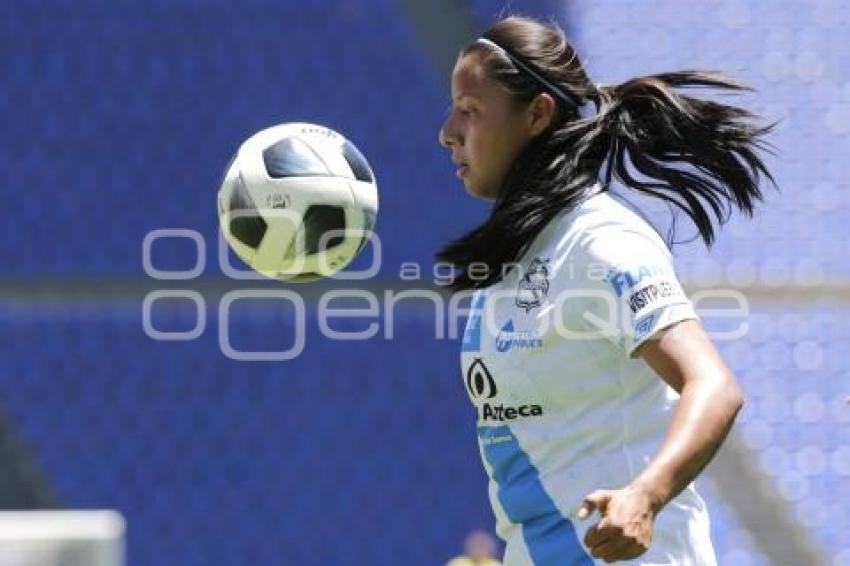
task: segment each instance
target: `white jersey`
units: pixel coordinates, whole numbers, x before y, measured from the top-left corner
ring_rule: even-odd
[[[507,543],[504,561],[507,566],[596,564],[583,543],[584,533],[600,516],[580,522],[576,516],[584,497],[597,489],[618,489],[630,483],[658,451],[671,421],[678,395],[639,358],[631,357],[637,347],[659,330],[683,319],[698,318],[675,276],[666,244],[641,217],[602,191],[571,211],[559,215],[545,227],[519,263],[500,283],[474,293],[462,345],[462,368],[465,385],[477,412],[479,448],[489,479],[489,492],[499,534]],[[709,534],[709,521],[705,504],[691,484],[664,508],[656,518],[652,545],[645,554],[627,564],[716,565]]]

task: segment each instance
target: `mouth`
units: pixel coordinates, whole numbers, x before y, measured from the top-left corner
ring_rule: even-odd
[[[462,178],[469,172],[469,167],[468,163],[462,160],[453,157],[452,161],[457,167],[456,174],[458,178]]]

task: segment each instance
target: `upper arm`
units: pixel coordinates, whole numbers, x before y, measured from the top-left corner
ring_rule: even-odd
[[[733,375],[722,359],[699,322],[695,320],[684,320],[656,334],[653,338],[642,343],[633,354],[643,359],[656,374],[680,394],[685,385],[699,379],[710,379],[737,387]]]

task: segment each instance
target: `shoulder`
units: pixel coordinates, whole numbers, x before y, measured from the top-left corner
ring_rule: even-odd
[[[607,193],[601,193],[589,199],[573,210],[556,219],[550,243],[550,253],[557,273],[563,267],[581,267],[585,269],[589,266],[613,268],[620,266],[624,268],[646,266],[667,266],[671,263],[672,257],[666,243],[650,224],[635,212]]]
[[[566,319],[577,318],[587,322],[631,357],[638,346],[659,330],[681,320],[698,317],[678,280],[669,249],[659,234],[640,216],[608,195],[598,195],[575,215],[561,244],[563,249],[552,266],[554,295],[562,298],[559,311]]]

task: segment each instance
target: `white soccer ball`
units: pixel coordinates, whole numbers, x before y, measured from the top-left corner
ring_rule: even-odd
[[[373,229],[378,211],[377,187],[371,167],[358,149],[339,133],[322,126],[306,123],[287,123],[259,131],[243,143],[227,168],[218,195],[218,210],[221,231],[234,252],[253,269],[269,277],[289,281],[309,281],[334,274],[350,263],[363,248]]]

